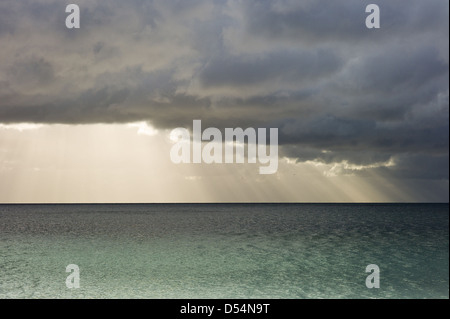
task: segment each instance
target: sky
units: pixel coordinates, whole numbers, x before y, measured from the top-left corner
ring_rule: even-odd
[[[0,6],[0,203],[181,202],[449,202],[449,2],[445,0],[270,0],[108,0],[73,0],[80,8],[80,29],[66,29],[66,2],[54,0],[1,0]],[[171,130],[180,127],[191,130],[194,119],[202,120],[202,128],[278,128],[278,171],[265,176],[258,173],[259,164],[175,164],[170,160]],[[374,2],[380,7],[380,29],[367,29],[365,7]]]

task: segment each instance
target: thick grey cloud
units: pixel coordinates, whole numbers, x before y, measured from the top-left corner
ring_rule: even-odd
[[[448,179],[449,109],[448,97],[449,5],[447,0],[377,1],[381,11],[381,28],[376,30],[365,28],[365,6],[373,1],[350,0],[342,1],[323,0],[223,1],[202,0],[190,1],[146,1],[140,0],[78,1],[81,11],[81,30],[65,29],[65,4],[55,0],[5,0],[0,3],[0,59],[0,123],[26,122],[82,124],[124,122],[146,120],[159,128],[190,126],[193,119],[202,119],[205,126],[228,127],[279,127],[281,154],[303,161],[348,162],[397,178],[427,178]],[[380,163],[396,163],[392,166],[376,166]]]
[[[269,82],[281,81],[289,83],[300,83],[306,81],[313,81],[321,77],[332,74],[338,70],[342,63],[341,59],[332,52],[324,50],[311,50],[306,52],[296,51],[271,53],[256,58],[252,55],[246,56],[234,56],[228,55],[220,57],[215,57],[206,64],[199,74],[200,82],[204,88],[225,86],[240,87],[249,85],[254,86]]]
[[[330,41],[355,43],[355,41],[386,41],[386,39],[398,39],[398,35],[408,35],[412,32],[435,32],[438,28],[443,28],[442,24],[448,17],[446,10],[449,6],[443,1],[410,1],[406,3],[400,0],[386,1],[355,0],[341,1],[325,0],[317,1],[308,0],[304,1],[243,1],[239,9],[243,11],[245,16],[252,18],[242,20],[245,30],[255,36],[275,40],[302,41],[315,42]],[[375,35],[370,29],[360,27],[365,22],[366,15],[360,15],[365,11],[366,5],[376,3],[382,10],[382,24],[385,28],[380,29]]]

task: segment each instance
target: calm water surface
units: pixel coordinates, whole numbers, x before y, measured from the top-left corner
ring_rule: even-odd
[[[112,205],[0,205],[0,298],[449,298],[449,265],[448,204],[180,204]],[[370,264],[377,264],[380,269],[380,289],[368,289],[365,284],[367,274],[364,269]],[[66,288],[66,267],[71,263],[80,267],[80,289]]]

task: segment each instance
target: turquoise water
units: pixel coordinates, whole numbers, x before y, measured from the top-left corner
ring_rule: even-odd
[[[448,204],[172,204],[150,204],[146,205],[0,205],[0,298],[449,298],[449,265]],[[368,289],[365,284],[366,276],[365,267],[374,263],[380,267],[380,288]],[[66,267],[71,263],[80,267],[80,289],[66,288]]]

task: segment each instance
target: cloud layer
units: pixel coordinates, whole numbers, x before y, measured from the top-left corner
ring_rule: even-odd
[[[282,154],[300,161],[343,162],[363,166],[380,174],[402,178],[448,179],[449,111],[449,67],[448,0],[377,1],[381,11],[381,29],[365,28],[365,7],[372,1],[292,0],[256,1],[238,0],[146,1],[142,0],[78,1],[81,11],[81,28],[69,30],[65,27],[65,3],[54,0],[4,0],[0,4],[0,123],[64,123],[68,124],[149,122],[158,129],[192,126],[192,119],[202,119],[202,125],[220,127],[279,127]]]

